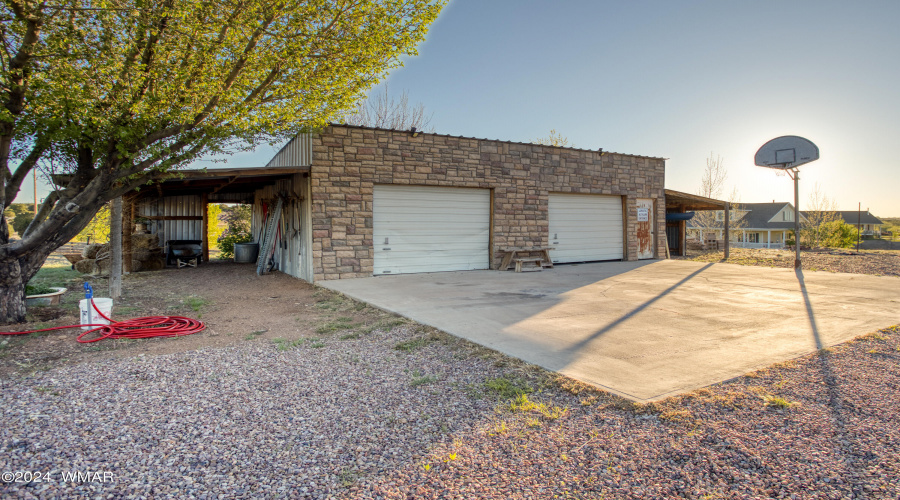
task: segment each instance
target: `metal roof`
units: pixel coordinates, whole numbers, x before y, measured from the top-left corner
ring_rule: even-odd
[[[723,210],[728,202],[668,189],[665,190],[666,209],[672,211],[681,210],[685,211],[708,210]]]
[[[615,152],[602,149],[590,149],[544,145],[527,142],[510,141],[498,139],[479,138],[468,136],[457,136],[446,134],[441,134],[419,131],[419,136],[431,136],[452,138],[510,144],[535,146],[535,145],[544,147],[570,151],[589,152],[599,153],[659,160],[665,160],[668,158]],[[330,126],[337,127],[378,131],[395,132],[409,134],[410,130],[389,129],[345,124],[332,123]]]

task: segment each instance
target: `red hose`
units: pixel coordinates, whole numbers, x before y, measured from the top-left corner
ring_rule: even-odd
[[[93,343],[107,338],[118,339],[139,339],[157,337],[166,337],[183,336],[197,333],[205,329],[205,324],[198,320],[180,316],[158,316],[140,317],[118,322],[113,320],[102,313],[91,298],[91,305],[101,317],[111,322],[109,325],[86,324],[61,326],[43,329],[18,332],[0,332],[0,335],[20,335],[32,333],[90,326],[97,327],[81,333],[76,340],[81,343]],[[98,335],[93,338],[85,339],[93,334]]]

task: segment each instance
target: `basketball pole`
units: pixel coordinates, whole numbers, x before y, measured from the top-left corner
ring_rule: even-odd
[[[787,171],[788,175],[794,180],[794,200],[795,238],[795,256],[794,269],[801,269],[800,244],[800,229],[799,206],[799,173],[798,169],[794,168]]]

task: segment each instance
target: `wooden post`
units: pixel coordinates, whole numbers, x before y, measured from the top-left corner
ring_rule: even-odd
[[[110,264],[109,292],[112,299],[117,299],[121,297],[122,291],[122,214],[123,205],[121,196],[113,200],[111,212],[110,225],[110,255],[111,259]]]
[[[202,217],[202,236],[201,240],[202,250],[202,261],[205,263],[209,261],[209,243],[208,239],[209,229],[208,196],[208,193],[203,193],[201,197]]]
[[[132,242],[132,238],[134,226],[134,205],[133,196],[123,197],[123,218],[122,227],[123,267],[125,273],[129,273],[133,271],[132,266],[133,251]]]
[[[730,251],[730,203],[726,202],[725,204],[724,217],[724,225],[725,229],[724,234],[724,258],[726,261],[729,257]]]

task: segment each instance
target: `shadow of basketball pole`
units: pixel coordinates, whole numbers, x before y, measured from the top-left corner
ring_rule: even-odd
[[[839,383],[833,369],[829,353],[824,350],[826,346],[822,340],[811,301],[805,283],[802,269],[797,268],[795,270],[817,350],[824,383],[828,398],[828,403],[839,440],[837,447],[849,469],[853,470],[857,469],[856,458],[852,451],[853,447],[850,442],[851,437],[847,431],[843,405],[843,399],[840,393]],[[860,495],[864,493],[858,482],[856,474],[849,474],[847,478],[855,495]]]
[[[621,316],[595,332],[591,335],[575,344],[564,349],[563,352],[571,354],[578,353],[588,344],[597,338],[605,334],[626,321],[632,318],[642,311],[646,309],[659,300],[666,296],[692,279],[713,265],[712,263],[708,263],[690,274],[649,300],[640,305],[629,312]]]

